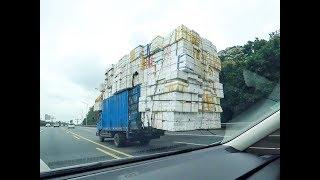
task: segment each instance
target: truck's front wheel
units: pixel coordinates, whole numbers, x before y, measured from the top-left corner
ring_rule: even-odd
[[[114,136],[114,143],[117,147],[121,147],[125,144],[126,140],[126,138],[124,134],[122,133],[116,133]]]
[[[144,145],[148,145],[150,143],[150,139],[142,139],[144,140],[140,140],[140,144]]]
[[[100,142],[104,142],[105,138],[100,136],[99,137]]]

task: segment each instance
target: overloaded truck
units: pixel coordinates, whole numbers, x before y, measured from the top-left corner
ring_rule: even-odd
[[[211,41],[202,37],[196,32],[182,25],[163,37],[159,36],[155,37],[151,42],[145,45],[140,45],[130,51],[130,53],[123,56],[117,63],[112,65],[106,69],[104,81],[100,86],[101,93],[95,102],[94,110],[101,112],[101,120],[97,126],[98,129],[97,134],[103,142],[105,137],[114,137],[116,144],[121,145],[128,141],[132,141],[136,140],[145,143],[149,143],[150,139],[158,137],[164,133],[160,130],[177,132],[178,131],[191,131],[199,129],[221,129],[221,113],[223,112],[220,101],[224,97],[223,86],[220,82],[221,63],[216,48]]]
[[[140,93],[140,84],[131,88],[127,88],[120,91],[111,96],[107,99],[103,100],[102,109],[97,126],[97,130],[96,135],[99,136],[100,141],[103,142],[107,138],[114,138],[114,144],[118,147],[124,146],[127,142],[131,142],[138,141],[144,145],[149,143],[151,139],[161,138],[160,136],[164,135],[164,130],[157,129],[152,127],[148,125],[146,126],[142,123],[141,119],[141,115],[138,110]]]

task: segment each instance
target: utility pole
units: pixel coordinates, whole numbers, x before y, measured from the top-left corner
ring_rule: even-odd
[[[89,104],[87,102],[81,101],[82,103],[86,104],[86,111],[88,108]],[[85,116],[86,125],[87,127],[87,118]]]

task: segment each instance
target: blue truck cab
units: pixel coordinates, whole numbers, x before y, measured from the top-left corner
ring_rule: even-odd
[[[138,110],[139,106],[140,88],[140,84],[131,88],[125,89],[116,93],[112,96],[108,98],[103,101],[101,114],[100,119],[97,124],[97,130],[96,135],[99,136],[100,141],[103,142],[105,138],[114,138],[114,144],[118,147],[124,146],[127,142],[131,142],[138,141],[142,144],[148,144],[152,138],[153,139],[160,138],[160,136],[164,135],[164,130],[156,129],[149,126],[145,127],[141,120],[141,114]]]

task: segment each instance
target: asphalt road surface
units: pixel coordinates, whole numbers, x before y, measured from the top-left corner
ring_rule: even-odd
[[[95,135],[96,129],[92,127],[82,127],[76,126],[75,129],[67,129],[67,127],[40,127],[40,161],[44,163],[48,167],[52,169],[87,163],[101,161],[112,160],[121,158],[125,158],[169,151],[184,149],[191,147],[195,147],[207,145],[217,142],[223,139],[224,132],[221,130],[201,131],[179,132],[167,132],[159,139],[152,139],[149,145],[141,145],[138,143],[131,143],[124,147],[118,148],[114,145],[112,139],[108,139],[104,142],[100,142],[98,137]]]

